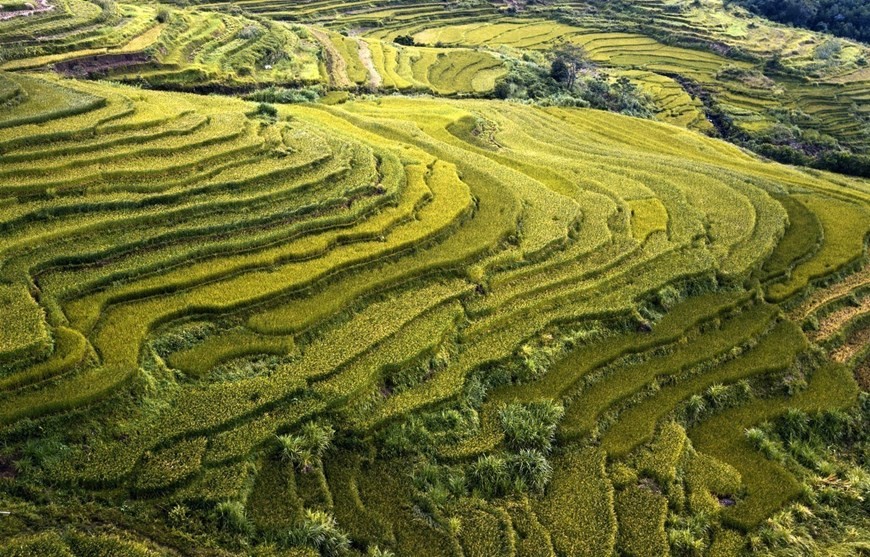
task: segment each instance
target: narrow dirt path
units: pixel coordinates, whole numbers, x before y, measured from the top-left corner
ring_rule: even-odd
[[[794,320],[801,321],[813,312],[828,302],[834,299],[844,295],[857,288],[865,285],[870,284],[870,262],[859,271],[849,276],[844,280],[834,284],[829,287],[815,293],[806,300],[789,312],[789,317]]]
[[[371,89],[379,89],[382,83],[382,78],[377,71],[374,64],[371,51],[367,43],[361,39],[356,39],[359,46],[359,56],[360,60],[369,73],[369,80],[368,82]]]
[[[865,348],[870,341],[870,327],[865,327],[854,334],[848,339],[846,343],[831,352],[831,358],[835,361],[841,363],[846,363]]]
[[[820,321],[818,330],[809,336],[814,340],[824,340],[829,338],[841,329],[848,321],[857,316],[870,313],[870,295],[862,300],[858,306],[850,306],[844,307],[830,314]]]
[[[352,85],[347,73],[347,63],[330,40],[327,33],[324,31],[311,28],[311,32],[324,48],[327,69],[330,85],[337,88],[343,89],[350,88]]]

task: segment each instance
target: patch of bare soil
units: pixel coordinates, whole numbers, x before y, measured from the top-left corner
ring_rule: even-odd
[[[859,271],[849,276],[844,280],[816,292],[801,304],[789,312],[789,316],[796,321],[802,321],[813,312],[825,304],[837,298],[842,296],[859,287],[870,284],[870,264],[867,264]]]
[[[834,361],[841,363],[847,362],[865,348],[870,342],[870,325],[853,333],[845,343],[831,352],[831,356]],[[867,363],[865,360],[864,364],[866,367]]]
[[[17,471],[14,465],[14,460],[10,457],[0,456],[0,479],[14,479],[17,475]]]
[[[855,317],[866,313],[870,313],[870,296],[864,298],[858,306],[850,306],[844,307],[830,314],[820,321],[818,330],[809,336],[814,340],[824,340],[829,338],[842,328],[848,321]]]
[[[325,54],[327,70],[330,83],[333,87],[340,88],[348,88],[352,85],[347,74],[347,66],[346,62],[330,40],[325,32],[311,28],[310,31],[322,46]]]
[[[359,46],[359,58],[369,74],[369,79],[368,83],[370,88],[374,90],[378,89],[381,86],[382,80],[374,65],[371,51],[367,43],[360,39],[356,39]]]
[[[152,62],[151,56],[141,52],[101,54],[68,60],[55,63],[54,68],[57,72],[67,76],[76,77],[86,77],[105,74],[118,69],[135,67]]]
[[[861,363],[859,363],[855,370],[855,377],[861,389],[865,391],[870,391],[870,357],[866,357]]]

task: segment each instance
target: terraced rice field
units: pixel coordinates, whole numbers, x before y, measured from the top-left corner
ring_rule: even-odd
[[[109,77],[127,82],[177,90],[247,90],[268,85],[318,86],[354,90],[421,92],[452,96],[488,96],[513,64],[567,42],[584,47],[593,61],[623,72],[651,95],[661,120],[704,132],[713,131],[699,98],[679,84],[688,79],[716,95],[720,108],[746,133],[762,133],[775,129],[784,108],[802,119],[807,130],[828,135],[856,153],[868,153],[868,79],[856,62],[870,53],[859,44],[845,44],[841,64],[820,64],[814,53],[824,40],[818,34],[776,26],[742,12],[729,11],[717,0],[680,7],[656,0],[632,3],[631,9],[609,9],[599,14],[571,1],[529,5],[513,14],[506,5],[488,0],[408,3],[400,0],[382,0],[374,2],[322,0],[290,3],[261,0],[198,2],[193,8],[144,4],[63,0],[52,10],[0,21],[0,68],[8,70],[53,68],[70,76]],[[758,81],[765,60],[776,53],[790,68],[812,75],[811,79],[782,76]],[[407,47],[392,42],[399,36],[411,36],[419,44]],[[722,72],[739,70],[755,77],[743,79],[724,77]],[[671,45],[675,37],[698,48]]]
[[[351,37],[313,27],[293,26],[274,13],[266,12],[274,21],[251,15],[259,12],[217,12],[122,3],[112,9],[82,0],[74,3],[60,2],[57,10],[0,22],[0,68],[7,70],[53,69],[68,76],[106,78],[173,89],[234,88],[244,89],[264,85],[314,85],[396,91],[422,91],[445,95],[491,93],[497,79],[506,72],[502,58],[495,54],[464,49],[437,50],[397,45],[392,42]]]
[[[72,3],[60,2],[57,10],[34,16],[0,22],[0,42],[3,46],[2,68],[8,70],[52,68],[61,73],[73,76],[111,77],[141,83],[175,84],[177,88],[188,82],[248,83],[257,81],[306,83],[318,81],[321,77],[314,43],[304,33],[298,34],[286,26],[229,14],[210,14],[186,10],[171,10],[151,4],[142,5],[109,3],[104,6],[82,1]]]
[[[800,29],[778,27],[743,13],[733,13],[723,9],[720,0],[712,0],[689,7],[651,0],[631,3],[631,7],[604,8],[600,14],[583,3],[562,2],[528,5],[520,17],[482,18],[471,20],[446,18],[434,23],[424,17],[377,26],[369,34],[383,40],[410,33],[421,44],[512,49],[516,51],[546,51],[559,44],[570,43],[583,46],[593,61],[626,70],[657,99],[661,117],[667,121],[705,131],[709,123],[697,120],[699,102],[675,88],[672,77],[695,81],[718,97],[721,106],[740,128],[752,133],[767,130],[775,124],[777,107],[798,111],[811,120],[810,128],[834,137],[843,144],[860,152],[868,151],[866,108],[867,76],[861,70],[843,73],[839,64],[820,65],[813,52],[825,40]],[[776,78],[766,82],[755,79],[736,80],[723,77],[723,71],[759,71],[759,61],[769,58],[774,52],[796,71],[814,73],[815,79]],[[855,44],[845,46],[843,57],[848,58],[856,53],[866,53],[866,46]],[[668,44],[675,37],[705,47],[693,49]],[[571,23],[566,23],[565,10],[571,10]],[[637,29],[642,32],[625,32],[624,28]]]
[[[7,103],[0,110],[0,297],[6,317],[0,325],[0,433],[13,450],[2,463],[31,459],[32,468],[9,464],[8,478],[84,490],[101,501],[82,508],[79,523],[115,524],[116,534],[77,530],[13,539],[21,547],[132,547],[161,552],[192,551],[209,527],[206,521],[186,539],[168,512],[217,517],[216,528],[247,533],[262,546],[315,511],[329,512],[359,551],[376,546],[400,554],[565,555],[654,554],[669,544],[665,529],[668,504],[704,508],[717,527],[705,544],[729,544],[801,495],[791,472],[749,447],[742,430],[796,407],[810,411],[849,408],[858,392],[850,371],[838,363],[805,364],[813,348],[800,326],[813,315],[823,327],[809,339],[843,338],[829,347],[866,345],[866,239],[870,230],[870,189],[866,182],[774,165],[678,126],[594,111],[471,100],[386,97],[335,104],[282,105],[273,119],[240,99],[162,92],[20,72],[0,74]],[[485,68],[490,62],[474,49],[432,58],[426,83],[413,68],[429,51],[327,34],[338,50],[367,47],[372,63],[392,87],[473,88],[478,76],[457,66]],[[506,488],[497,474],[530,474],[537,449],[517,448],[503,427],[505,405],[532,405],[553,400],[561,405],[546,489],[519,475]],[[806,387],[791,396],[741,399],[729,409],[680,427],[689,400],[775,382],[797,373],[807,378]],[[327,422],[336,446],[299,467],[276,458],[276,436],[315,430]],[[128,496],[136,500],[134,514],[160,508],[149,531],[110,510]],[[44,456],[34,428],[61,431],[62,456]],[[472,129],[482,119],[495,131],[493,145],[483,145]],[[32,507],[25,495],[6,491],[13,514]],[[348,69],[348,80],[365,82],[367,68]],[[417,439],[426,452],[428,460],[400,441]],[[636,74],[665,92],[670,86],[651,75]],[[718,505],[725,495],[738,499],[732,508]],[[697,115],[673,112],[687,126]]]
[[[51,0],[0,7],[0,556],[448,556],[469,557],[856,554],[868,551],[866,431],[870,369],[870,181],[777,164],[710,136],[722,132],[714,108],[745,133],[776,129],[784,115],[860,154],[870,152],[870,74],[858,64],[870,49],[846,41],[836,61],[824,65],[815,55],[824,35],[769,23],[717,1],[642,0],[631,3],[365,0],[130,2],[126,0]],[[547,69],[555,47],[579,46],[605,80],[629,79],[651,104],[650,120],[583,108],[558,100],[499,100],[498,85],[534,63]],[[244,101],[277,92],[300,94],[291,100]],[[766,71],[773,53],[785,69]],[[832,541],[829,523],[843,524]]]

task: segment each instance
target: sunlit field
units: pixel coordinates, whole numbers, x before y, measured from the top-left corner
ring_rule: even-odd
[[[721,2],[646,1],[597,9],[584,2],[273,1],[175,3],[49,0],[47,5],[3,5],[0,18],[0,554],[14,556],[472,556],[861,555],[870,550],[870,397],[870,180],[870,79],[866,44],[773,23]],[[832,39],[842,42],[835,57],[822,60],[814,50]],[[580,64],[566,86],[554,60]]]

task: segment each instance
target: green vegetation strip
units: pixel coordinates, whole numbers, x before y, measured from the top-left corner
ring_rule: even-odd
[[[725,410],[688,431],[690,437],[696,449],[729,464],[739,471],[748,492],[746,498],[741,500],[731,509],[726,510],[724,516],[729,523],[744,530],[752,529],[788,502],[800,494],[801,487],[791,474],[776,463],[765,458],[750,442],[744,434],[745,430],[755,425],[783,414],[790,408],[811,412],[841,409],[850,406],[855,400],[858,390],[853,377],[847,368],[834,364],[827,364],[813,373],[806,388],[793,396],[756,400],[732,409]]]
[[[787,369],[798,354],[807,348],[807,342],[798,326],[786,321],[778,324],[766,335],[760,339],[757,345],[742,355],[701,374],[679,381],[674,385],[666,386],[640,403],[620,413],[618,421],[602,435],[601,447],[612,457],[624,456],[638,446],[651,439],[658,421],[670,413],[682,401],[714,384],[735,382],[741,379]]]
[[[582,391],[578,396],[573,397],[562,426],[561,437],[574,438],[590,434],[597,420],[605,410],[636,393],[645,385],[656,379],[661,379],[671,375],[678,375],[694,366],[722,355],[761,334],[768,326],[777,311],[773,306],[760,305],[745,310],[740,314],[724,322],[719,329],[702,332],[685,344],[679,344],[666,355],[653,358],[642,364],[623,366]]]

